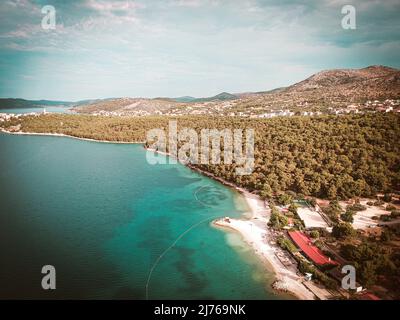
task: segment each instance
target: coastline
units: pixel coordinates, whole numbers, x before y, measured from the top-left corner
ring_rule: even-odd
[[[271,286],[278,291],[289,293],[302,300],[314,300],[314,294],[302,284],[304,278],[298,274],[297,266],[290,268],[285,267],[279,259],[277,255],[286,255],[285,251],[275,244],[270,241],[272,233],[267,224],[270,216],[270,209],[265,207],[264,201],[257,195],[250,192],[244,188],[239,187],[235,184],[200,169],[190,164],[185,164],[189,169],[217,181],[226,186],[239,192],[245,199],[249,207],[250,211],[245,213],[250,217],[244,217],[240,219],[234,219],[230,218],[228,223],[225,218],[214,220],[212,226],[227,230],[228,229],[238,233],[249,246],[253,249],[255,254],[260,258],[263,264],[268,271],[273,272],[276,279]],[[79,140],[104,143],[125,144],[144,144],[144,142],[126,142],[90,139],[77,137],[64,134],[55,133],[13,132],[1,128],[0,132],[16,135],[31,135],[44,136],[65,137]],[[166,152],[163,152],[148,148],[144,149],[167,156],[173,156]]]
[[[99,140],[95,139],[78,137],[70,135],[63,134],[57,133],[46,133],[26,132],[19,131],[15,132],[13,132],[3,129],[5,128],[0,128],[0,132],[13,135],[23,135],[42,136],[46,136],[63,137],[75,139],[84,141],[95,142],[103,143],[120,144],[144,144],[144,142],[131,142],[119,141]]]
[[[221,219],[217,219],[212,222],[213,226],[223,229],[228,229],[239,233],[243,240],[252,248],[254,252],[261,260],[268,271],[273,271],[275,276],[275,280],[272,285],[273,289],[291,294],[301,300],[314,300],[315,296],[310,290],[303,285],[304,277],[298,274],[297,266],[287,267],[279,260],[278,255],[282,256],[287,253],[271,240],[272,233],[267,224],[270,216],[270,209],[265,208],[264,203],[258,196],[246,191],[241,193],[249,205],[251,217],[247,218],[235,219],[226,217]]]
[[[298,273],[297,265],[291,268],[284,265],[278,257],[287,255],[287,253],[275,243],[271,243],[272,231],[268,226],[271,210],[265,206],[264,201],[257,195],[252,193],[245,188],[239,187],[234,184],[214,175],[204,171],[189,164],[187,167],[220,183],[237,191],[243,196],[247,203],[250,211],[245,213],[249,215],[249,218],[244,217],[240,219],[229,218],[229,223],[226,217],[212,221],[212,226],[224,229],[228,229],[238,233],[247,244],[253,249],[255,254],[259,257],[268,271],[272,271],[275,275],[276,280],[272,284],[273,289],[291,294],[301,300],[314,300],[315,296],[303,283],[304,277]],[[150,150],[156,152],[155,150]]]

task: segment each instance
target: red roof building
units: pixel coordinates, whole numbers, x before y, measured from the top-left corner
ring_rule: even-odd
[[[323,265],[330,264],[337,265],[338,263],[332,260],[328,257],[322,253],[322,251],[312,244],[311,240],[308,236],[303,233],[299,231],[289,231],[288,233],[291,238],[298,247],[303,251],[306,256],[310,259],[317,265]]]

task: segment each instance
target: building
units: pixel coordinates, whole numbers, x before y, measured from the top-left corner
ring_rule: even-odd
[[[328,256],[324,255],[322,251],[312,244],[311,239],[305,234],[299,231],[289,231],[288,233],[290,237],[293,241],[314,264],[319,266],[328,265],[328,264],[333,265],[338,265],[338,262],[331,260]]]

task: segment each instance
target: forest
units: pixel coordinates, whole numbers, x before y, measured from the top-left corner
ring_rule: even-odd
[[[184,127],[195,129],[197,133],[202,129],[255,129],[255,170],[249,175],[240,176],[235,174],[235,164],[224,164],[194,165],[205,171],[253,191],[257,191],[266,198],[289,190],[301,195],[332,199],[346,199],[357,196],[371,197],[380,192],[398,192],[400,184],[400,116],[392,113],[376,113],[372,114],[357,114],[341,116],[293,117],[278,117],[270,119],[256,119],[233,117],[187,116],[177,117],[156,116],[144,117],[116,117],[81,115],[53,114],[20,117],[0,124],[5,129],[12,129],[19,125],[22,132],[60,133],[78,137],[112,141],[145,142],[147,130],[158,128],[168,131],[168,120],[177,120],[179,129]]]

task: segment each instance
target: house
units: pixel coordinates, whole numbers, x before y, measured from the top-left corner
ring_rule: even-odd
[[[319,266],[328,265],[328,264],[333,265],[338,265],[338,263],[332,260],[323,253],[320,249],[313,245],[310,238],[305,234],[299,231],[289,231],[288,233],[290,237],[293,241],[311,261],[315,264]]]

